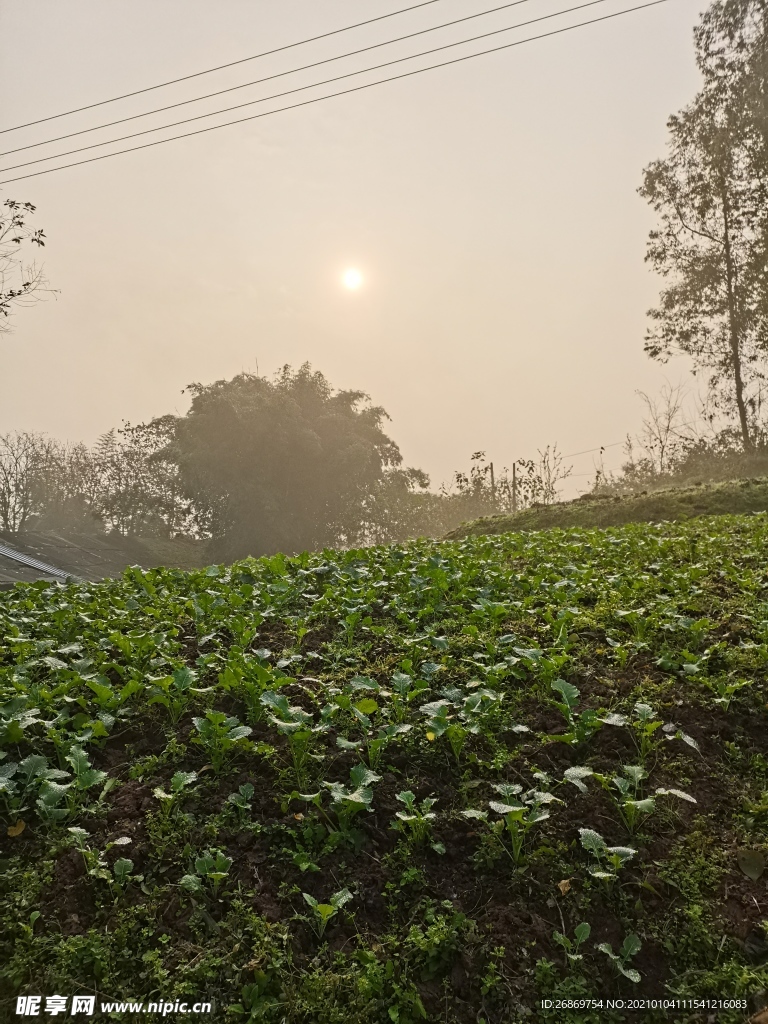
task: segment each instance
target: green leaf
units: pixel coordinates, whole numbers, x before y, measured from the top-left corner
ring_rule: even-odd
[[[585,766],[573,766],[564,772],[564,778],[575,786],[583,793],[587,793],[587,787],[583,780],[593,775],[593,770]]]
[[[629,959],[637,954],[642,947],[641,939],[635,933],[631,933],[625,937],[620,953],[623,959]]]
[[[551,688],[562,695],[562,697],[569,710],[573,711],[577,703],[580,696],[580,690],[575,686],[562,679],[558,679],[551,684]]]
[[[574,934],[579,945],[588,939],[591,932],[591,925],[587,922],[583,922],[575,927]]]
[[[601,854],[607,849],[605,841],[601,835],[593,830],[585,828],[580,828],[579,831],[581,844],[584,849],[597,855]]]
[[[766,865],[765,857],[760,851],[745,849],[741,849],[737,851],[737,863],[742,872],[753,881],[757,882],[764,872]]]
[[[379,710],[379,705],[373,698],[366,698],[355,703],[354,706],[361,714],[369,716]]]

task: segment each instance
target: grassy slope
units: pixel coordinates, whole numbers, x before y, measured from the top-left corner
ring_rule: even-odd
[[[768,510],[768,478],[758,478],[647,492],[636,496],[617,497],[585,495],[581,498],[548,506],[537,506],[514,514],[485,517],[462,525],[447,535],[449,539],[526,530],[539,530],[557,527],[605,527],[634,522],[680,521],[703,515],[741,514]]]
[[[17,994],[96,992],[100,998],[212,998],[218,1020],[293,1024],[554,1021],[609,1023],[625,1019],[619,1010],[537,1010],[540,998],[753,997],[768,987],[765,875],[753,880],[738,867],[737,850],[751,851],[758,865],[768,846],[768,734],[765,723],[768,623],[766,551],[768,516],[758,515],[649,526],[512,535],[248,562],[196,572],[131,570],[120,581],[55,588],[33,585],[0,597],[0,776],[5,775],[0,886],[0,1020],[12,1019]],[[611,790],[620,766],[642,764],[648,772],[637,796],[672,787],[696,798],[663,795],[629,834]],[[580,827],[635,851],[613,879],[594,877],[597,862],[580,843]],[[387,725],[408,725],[380,749],[374,776],[350,782],[350,769],[377,751],[350,746]],[[423,828],[396,817],[406,791],[437,799]],[[620,975],[599,944],[617,950],[631,934],[643,944],[626,966],[641,973],[639,984]],[[304,893],[323,904],[346,888],[351,896],[319,938],[320,927]],[[497,802],[524,807],[529,824],[516,859],[514,815],[505,832]],[[592,930],[571,962],[556,935],[585,921]],[[705,1021],[704,1011],[628,1013],[632,1021]],[[557,678],[575,686],[571,727],[558,707]],[[564,772],[577,765],[605,775],[607,790],[593,777],[568,783]],[[601,724],[602,710],[629,715],[630,724]],[[718,1013],[719,1024],[745,1020],[741,1009]],[[638,701],[650,706],[645,725],[633,710]],[[532,804],[550,813],[536,822]]]

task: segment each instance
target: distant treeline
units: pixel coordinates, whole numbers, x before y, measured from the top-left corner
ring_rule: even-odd
[[[102,436],[94,446],[64,443],[34,432],[0,435],[0,529],[13,534],[27,530],[114,531],[124,535],[209,538],[212,553],[221,558],[398,541],[417,536],[439,536],[466,520],[557,500],[557,484],[569,474],[556,449],[545,449],[536,461],[517,461],[513,471],[496,470],[481,451],[472,455],[470,472],[456,471],[450,484],[432,492],[427,474],[404,465],[398,446],[382,429],[388,415],[361,391],[335,391],[323,375],[306,364],[296,371],[286,366],[272,380],[246,373],[208,385],[190,385],[191,407],[185,416],[168,415],[137,426],[125,425]]]

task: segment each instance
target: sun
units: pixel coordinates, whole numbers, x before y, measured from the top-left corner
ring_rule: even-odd
[[[347,268],[342,275],[342,282],[345,288],[349,290],[356,290],[360,288],[363,282],[363,275],[357,268]]]

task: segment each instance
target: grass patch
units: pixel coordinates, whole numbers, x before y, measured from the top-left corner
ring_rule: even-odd
[[[464,537],[571,527],[605,527],[637,522],[681,521],[707,515],[743,514],[768,511],[768,478],[755,478],[656,490],[625,496],[586,494],[574,500],[547,505],[536,505],[516,513],[484,517],[461,525],[447,535],[447,539],[460,539]]]

